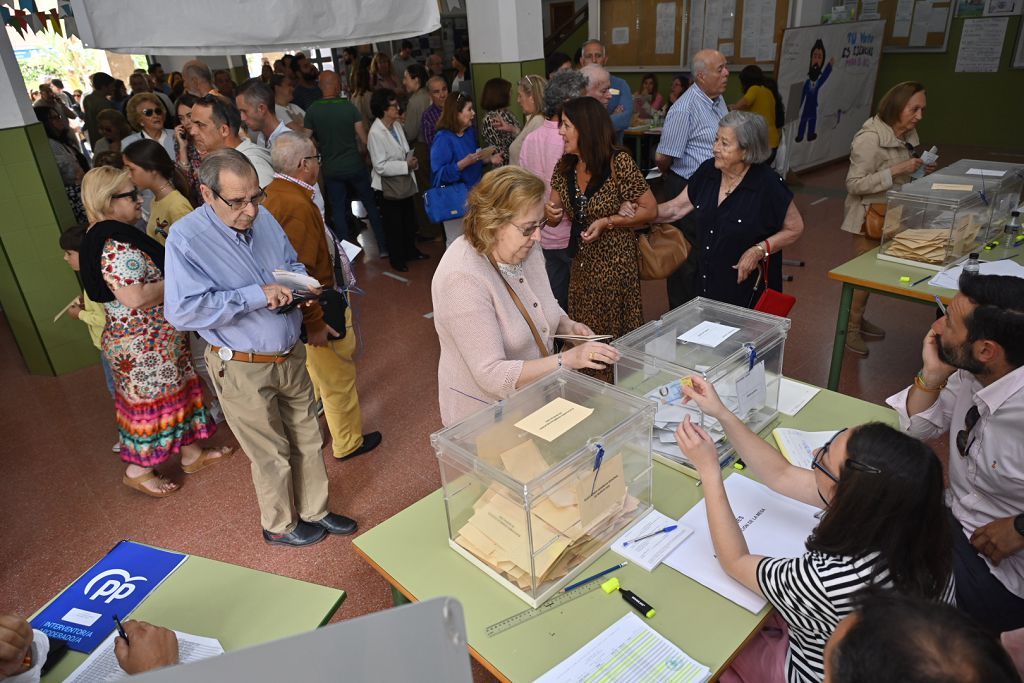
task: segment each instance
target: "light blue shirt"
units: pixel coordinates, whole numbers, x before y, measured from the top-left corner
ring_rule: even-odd
[[[670,108],[666,117],[657,153],[675,158],[670,170],[688,180],[701,164],[713,156],[713,146],[721,118],[729,112],[722,95],[712,101],[697,84],[692,84]]]
[[[210,344],[238,351],[273,354],[289,351],[298,342],[302,315],[298,308],[282,315],[269,310],[262,285],[275,283],[272,270],[281,269],[307,274],[282,227],[265,208],[261,207],[252,227],[243,233],[225,225],[208,204],[176,221],[165,246],[165,317],[176,329],[197,331]]]
[[[614,76],[610,76],[610,82],[611,88],[619,90],[619,95],[613,95],[607,106],[608,111],[611,116],[613,127],[620,141],[621,141],[623,131],[631,125],[634,105],[633,98],[630,87],[624,79]],[[619,105],[623,106],[623,111],[619,113],[612,113]]]

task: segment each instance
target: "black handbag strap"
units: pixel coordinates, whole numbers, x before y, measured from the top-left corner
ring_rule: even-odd
[[[542,358],[550,355],[543,341],[526,309],[521,300],[502,274],[493,257],[488,256],[488,261],[492,266],[528,325],[534,338],[534,340]]]

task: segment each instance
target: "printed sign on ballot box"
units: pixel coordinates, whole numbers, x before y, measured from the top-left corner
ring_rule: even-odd
[[[90,653],[115,629],[114,614],[124,619],[166,578],[183,563],[188,556],[122,540],[105,556],[56,598],[32,620],[32,626],[52,637],[67,641],[71,650]]]

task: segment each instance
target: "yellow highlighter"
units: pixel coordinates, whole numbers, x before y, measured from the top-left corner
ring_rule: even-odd
[[[619,580],[614,577],[601,584],[602,588],[608,595],[617,590],[625,601],[633,607],[646,618],[652,618],[656,613],[655,609],[634,593],[628,590],[621,588]]]

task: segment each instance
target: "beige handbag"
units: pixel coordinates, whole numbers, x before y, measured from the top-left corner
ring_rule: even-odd
[[[655,223],[648,230],[638,234],[640,280],[657,280],[666,278],[678,269],[689,256],[692,246],[680,230],[669,224]]]

